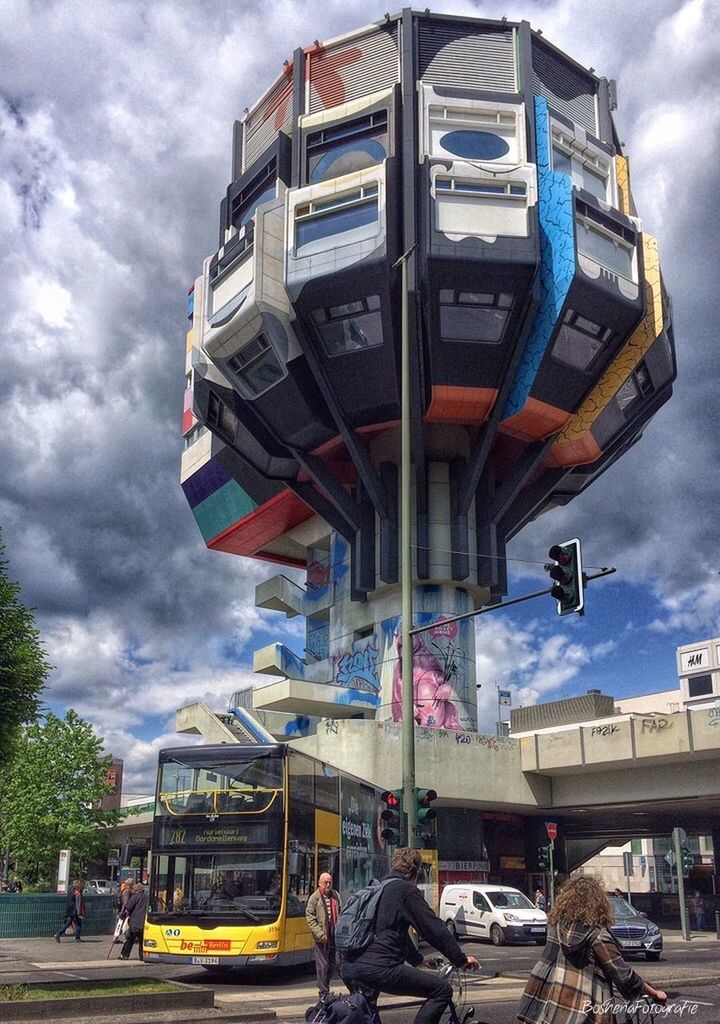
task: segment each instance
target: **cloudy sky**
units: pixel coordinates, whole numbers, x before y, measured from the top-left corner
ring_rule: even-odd
[[[178,484],[185,339],[185,292],[216,243],[218,205],[229,178],[232,123],[270,82],[296,46],[333,37],[382,15],[388,7],[355,1],[226,0],[0,0],[0,255],[4,292],[0,386],[0,523],[13,577],[21,583],[23,600],[35,607],[53,671],[45,700],[60,714],[70,705],[95,724],[112,752],[126,758],[126,790],[148,790],[157,747],[174,742],[174,707],[202,698],[220,710],[231,692],[251,680],[251,651],[285,635],[283,617],[254,609],[253,587],[274,568],[206,550]],[[618,126],[631,161],[635,199],[647,229],[659,238],[663,271],[673,298],[680,374],[674,395],[633,450],[576,502],[530,526],[509,549],[512,593],[538,588],[538,566],[550,542],[580,535],[588,564],[618,566],[612,581],[591,585],[587,616],[558,619],[549,598],[478,620],[481,721],[492,723],[496,684],[513,687],[516,702],[551,699],[598,686],[618,696],[675,686],[675,646],[720,633],[720,556],[717,543],[719,473],[717,325],[720,321],[718,170],[720,103],[720,8],[710,0],[562,0],[504,4],[442,1],[432,10],[527,20],[578,61],[619,82]]]

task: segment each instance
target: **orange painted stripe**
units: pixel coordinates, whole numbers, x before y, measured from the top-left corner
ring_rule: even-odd
[[[594,462],[601,456],[602,452],[590,430],[586,430],[581,436],[571,441],[556,442],[551,448],[548,454],[548,461],[550,465],[557,467],[570,467],[589,464]]]
[[[209,548],[246,556],[259,552],[265,545],[280,537],[289,530],[312,517],[315,513],[290,490],[286,489],[210,540],[207,545]]]
[[[521,411],[500,424],[499,431],[522,440],[540,440],[551,436],[563,428],[572,417],[572,413],[562,410],[530,397]]]
[[[447,422],[473,424],[481,424],[486,421],[497,396],[497,389],[456,386],[439,386],[433,386],[431,401],[425,417],[426,422]]]

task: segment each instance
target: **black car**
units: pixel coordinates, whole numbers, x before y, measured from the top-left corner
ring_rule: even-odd
[[[624,898],[610,896],[609,900],[614,920],[610,930],[620,946],[625,957],[632,955],[643,955],[649,960],[658,960],[663,948],[663,939],[659,929],[645,914],[638,911]]]

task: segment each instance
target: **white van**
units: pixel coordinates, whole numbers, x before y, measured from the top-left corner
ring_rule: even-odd
[[[441,895],[439,915],[456,938],[489,939],[497,947],[507,942],[528,942],[533,941],[539,945],[545,945],[547,933],[547,915],[536,907],[523,893],[514,888],[501,885],[468,883],[447,885]]]

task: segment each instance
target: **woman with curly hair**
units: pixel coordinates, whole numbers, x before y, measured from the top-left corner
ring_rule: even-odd
[[[658,1002],[666,1002],[666,993],[649,985],[626,962],[609,929],[613,919],[609,902],[600,882],[591,876],[576,876],[563,886],[548,916],[548,939],[541,958],[533,969],[525,989],[517,1018],[523,1024],[616,1024],[615,1012],[622,1006],[615,993],[630,1002],[645,994]]]

